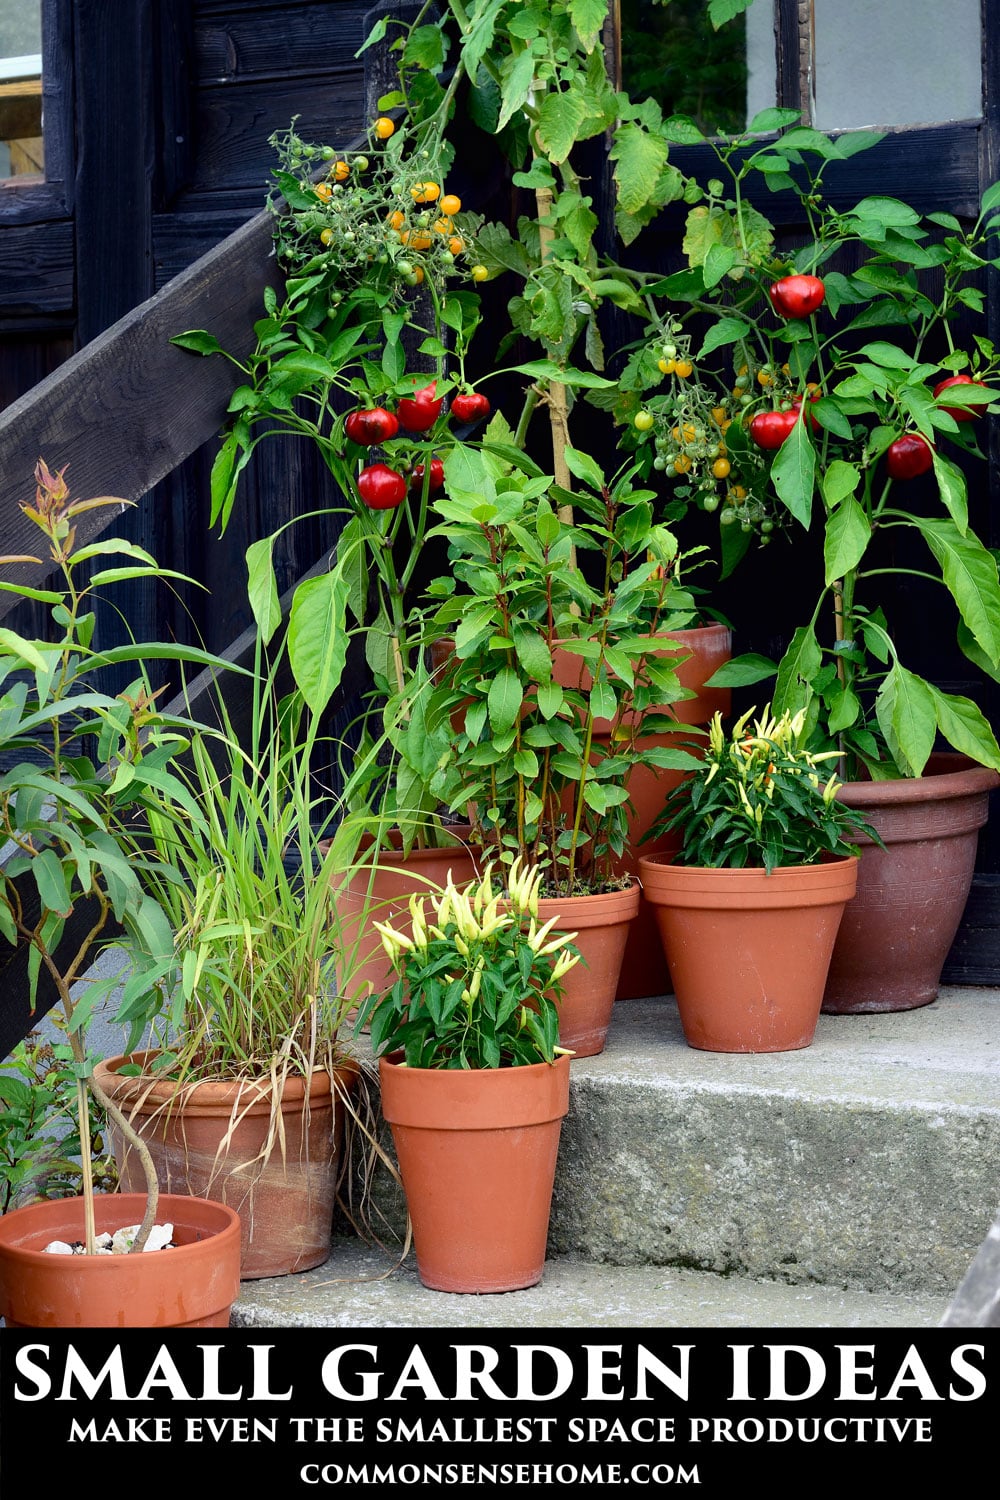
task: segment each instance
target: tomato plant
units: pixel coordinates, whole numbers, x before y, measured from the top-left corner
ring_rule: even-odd
[[[785,411],[770,411],[760,413],[752,419],[749,428],[751,438],[758,447],[767,450],[775,450],[781,447],[791,433],[801,413],[797,406]]]
[[[360,409],[349,414],[345,422],[345,433],[350,440],[361,446],[369,446],[382,443],[396,436],[399,428],[399,423],[395,415],[380,406],[368,409]]]
[[[799,274],[786,277],[770,285],[768,294],[775,311],[785,319],[800,319],[808,317],[819,308],[825,298],[825,287],[823,281],[816,276]]]
[[[363,469],[357,479],[357,488],[362,499],[367,507],[374,510],[394,509],[406,498],[407,486],[404,477],[384,464],[374,464]]]

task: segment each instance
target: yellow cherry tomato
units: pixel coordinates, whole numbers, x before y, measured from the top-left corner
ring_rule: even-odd
[[[389,215],[388,222],[391,228],[398,231],[403,228],[406,222],[405,216],[401,210],[395,210]]]
[[[461,209],[461,200],[457,195],[448,193],[442,198],[440,205],[442,212],[450,216],[457,214]]]
[[[664,375],[673,373],[675,369],[675,360],[662,358],[658,362],[658,368]]]
[[[677,377],[683,379],[689,378],[693,372],[693,365],[690,360],[682,359],[676,361],[674,372]]]
[[[470,274],[472,279],[477,282],[485,281],[489,275],[487,268],[481,264],[477,264],[471,268]]]
[[[379,117],[374,124],[374,133],[378,139],[385,140],[389,138],[395,131],[396,127],[394,121],[388,117]]]
[[[432,245],[432,240],[430,235],[423,231],[419,231],[412,234],[409,241],[411,248],[420,251],[428,249]]]
[[[761,369],[757,374],[757,380],[761,387],[765,388],[774,384],[774,378],[771,372],[766,369]]]
[[[436,182],[427,181],[415,184],[411,189],[411,195],[416,203],[434,203],[440,195],[440,187]]]
[[[322,244],[329,245],[333,239],[333,230],[329,228],[326,228],[321,231],[320,238]]]
[[[721,428],[726,420],[727,412],[725,406],[717,406],[711,409],[711,415],[714,422]]]
[[[642,432],[650,431],[655,423],[655,418],[652,412],[644,409],[637,412],[633,420],[635,428]]]
[[[326,182],[320,182],[315,186],[314,191],[317,197],[324,202],[328,202],[332,197],[332,189],[330,183]]]
[[[343,182],[350,176],[350,165],[345,161],[336,161],[330,171],[329,175],[335,182]]]
[[[675,471],[679,473],[686,473],[691,469],[692,461],[690,457],[686,454],[680,452],[672,461]]]
[[[712,472],[714,477],[721,480],[727,477],[731,470],[731,463],[726,459],[721,457],[712,464]]]
[[[452,221],[449,217],[441,217],[434,221],[433,228],[436,233],[442,236],[450,235],[454,227]]]
[[[456,235],[448,239],[448,250],[453,255],[458,255],[465,249],[464,242],[461,237]]]

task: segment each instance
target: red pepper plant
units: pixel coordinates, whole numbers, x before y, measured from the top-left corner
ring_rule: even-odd
[[[919,776],[938,736],[976,761],[1000,768],[1000,748],[988,722],[972,700],[944,692],[905,665],[905,645],[897,644],[883,592],[884,576],[911,573],[937,580],[945,591],[963,652],[988,675],[1000,679],[1000,589],[995,558],[970,527],[965,465],[982,461],[982,413],[1000,409],[1000,362],[989,339],[976,334],[970,348],[955,347],[952,326],[956,315],[982,312],[981,273],[992,264],[988,246],[1000,223],[1000,183],[987,190],[976,222],[965,226],[947,212],[922,216],[896,198],[871,196],[842,210],[822,196],[827,168],[877,140],[865,133],[834,138],[798,125],[794,113],[776,109],[753,121],[752,129],[778,132],[763,142],[756,134],[714,142],[720,173],[688,215],[683,245],[689,266],[648,288],[651,300],[666,299],[673,311],[651,318],[618,391],[617,411],[649,473],[662,472],[674,485],[678,504],[717,513],[728,569],[756,538],[788,545],[795,568],[816,568],[816,602],[810,618],[797,626],[781,662],[746,656],[725,666],[715,680],[739,686],[774,676],[774,713],[805,711],[805,734],[815,749],[841,751],[843,776]],[[787,255],[777,252],[773,227],[749,198],[751,188],[765,183],[772,192],[796,196],[810,233],[805,243]],[[894,550],[899,532],[919,537],[925,554],[903,567]],[[724,448],[725,494],[721,501],[710,469]],[[701,138],[692,123],[673,122],[678,136]],[[834,256],[847,247],[854,270],[841,270]]]

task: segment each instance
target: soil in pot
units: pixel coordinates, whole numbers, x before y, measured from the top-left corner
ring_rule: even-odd
[[[101,1085],[125,1112],[151,1151],[161,1187],[168,1192],[187,1192],[227,1204],[238,1212],[242,1227],[241,1279],[281,1276],[317,1267],[329,1257],[343,1133],[343,1097],[357,1080],[357,1064],[345,1059],[334,1078],[324,1070],[313,1073],[308,1091],[301,1075],[287,1078],[280,1098],[284,1144],[270,1143],[271,1082],[203,1081],[186,1087],[180,1100],[171,1081],[148,1073],[131,1078],[118,1072],[127,1060],[143,1065],[150,1054],[104,1060],[95,1071]],[[134,1190],[143,1182],[140,1164],[111,1124],[110,1135],[123,1187]]]
[[[961,922],[974,872],[979,830],[988,819],[990,791],[1000,785],[1000,775],[960,755],[933,754],[924,777],[887,782],[854,782],[844,784],[837,796],[871,823],[887,847],[883,850],[863,838],[857,893],[845,916],[835,945],[823,1003],[824,1011],[841,1014],[899,1011],[924,1006],[936,998],[945,961]]]
[[[83,1199],[75,1198],[45,1201],[0,1216],[0,1312],[9,1327],[66,1328],[228,1328],[231,1307],[239,1292],[240,1225],[237,1213],[224,1205],[185,1195],[162,1194],[157,1217],[174,1224],[174,1248],[129,1255],[71,1256],[46,1253],[43,1247],[55,1238],[72,1243],[84,1235]],[[98,1234],[140,1221],[146,1208],[145,1193],[98,1195],[94,1204]]]
[[[707,869],[674,865],[667,855],[640,858],[640,874],[646,898],[654,908],[686,1040],[691,1047],[710,1051],[755,1053],[802,1049],[812,1042],[820,1012],[827,972],[841,917],[855,890],[859,860],[853,857],[805,866],[778,867],[768,876],[763,869]]]
[[[515,1290],[536,1284],[542,1277],[560,1131],[569,1103],[569,1058],[561,1055],[555,1063],[491,1070],[410,1069],[391,1059],[379,1059],[383,1114],[391,1128],[411,1221],[419,1276],[426,1287],[447,1292],[491,1293]]]

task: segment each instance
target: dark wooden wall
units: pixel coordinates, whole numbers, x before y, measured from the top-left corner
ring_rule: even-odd
[[[47,182],[4,186],[0,198],[0,407],[9,404],[262,208],[274,159],[267,138],[297,116],[305,137],[346,146],[363,126],[363,62],[356,59],[372,0],[92,0],[42,0]],[[163,592],[123,593],[120,601],[138,638],[174,634],[221,650],[248,624],[242,586],[242,558],[247,542],[332,497],[325,474],[307,445],[281,440],[263,446],[250,470],[233,525],[223,541],[208,536],[208,474],[218,446],[213,438],[162,483],[119,528],[172,567],[196,577],[208,589],[179,597]],[[330,542],[328,522],[293,528],[279,558],[282,588],[306,571]],[[31,495],[29,474],[5,474],[9,505]],[[73,452],[58,451],[58,432],[42,453],[51,466],[73,465]],[[183,403],[164,393],[163,427],[183,418]],[[110,618],[103,627],[107,643],[120,629]]]

